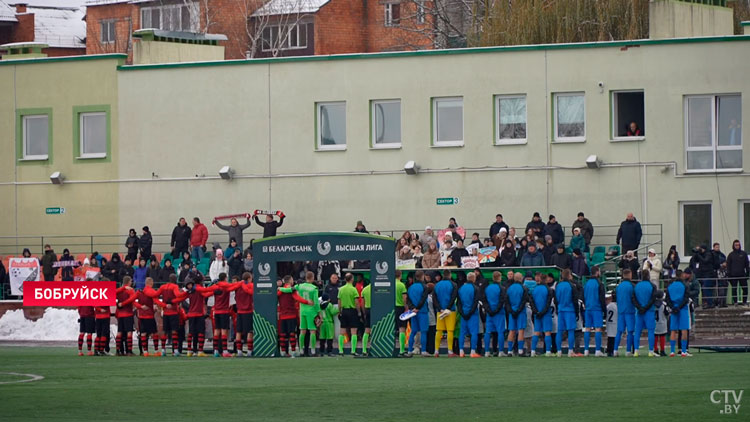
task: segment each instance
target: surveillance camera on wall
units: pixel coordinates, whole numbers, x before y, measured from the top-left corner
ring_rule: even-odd
[[[234,174],[234,170],[228,166],[224,166],[220,169],[219,173],[220,177],[225,180],[230,180],[232,179]]]
[[[605,84],[604,83],[603,81],[599,81],[598,83],[598,87],[603,88]]]
[[[64,176],[58,170],[50,175],[50,179],[53,184],[58,185],[62,185],[64,180]]]
[[[419,170],[420,167],[412,159],[405,164],[404,168],[404,172],[408,175],[414,175],[418,174]]]

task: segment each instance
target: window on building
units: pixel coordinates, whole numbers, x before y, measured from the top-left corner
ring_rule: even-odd
[[[398,26],[400,22],[400,4],[396,3],[385,3],[385,26]]]
[[[80,158],[102,158],[106,157],[107,151],[107,135],[106,112],[93,112],[91,113],[79,113],[79,125]]]
[[[745,200],[740,202],[740,230],[742,242],[742,246],[746,252],[750,243],[750,200]]]
[[[645,136],[645,112],[644,91],[612,91],[612,140],[642,140]]]
[[[284,26],[268,26],[263,29],[261,44],[262,51],[283,50],[298,49],[307,47],[307,24],[303,23],[299,24]]]
[[[326,102],[324,103],[317,103],[316,107],[317,111],[317,146],[319,150],[342,150],[346,148],[346,102]]]
[[[742,170],[741,103],[741,95],[701,95],[685,97],[685,108],[687,171],[733,171]]]
[[[681,223],[682,229],[681,234],[683,250],[683,256],[689,257],[692,253],[693,248],[699,245],[704,244],[711,246],[712,234],[712,206],[710,202],[688,202],[680,204],[681,212]]]
[[[463,97],[446,97],[444,98],[434,98],[432,106],[433,126],[433,146],[464,146],[463,133]]]
[[[22,117],[23,131],[23,160],[47,160],[49,153],[49,115],[26,115]]]
[[[419,24],[424,24],[426,21],[426,13],[425,4],[424,0],[418,0],[417,3],[416,17],[418,25]]]
[[[187,4],[179,3],[181,4],[166,5],[150,7],[145,7],[141,9],[141,28],[148,28],[165,30],[169,31],[198,32],[198,18],[197,20],[198,9],[197,5],[193,3]]]
[[[559,93],[554,95],[554,127],[555,133],[554,140],[558,142],[581,142],[585,140],[585,108],[584,93]]]
[[[495,140],[496,144],[509,144],[526,143],[526,132],[527,113],[526,108],[526,95],[502,95],[495,98],[496,118],[496,130],[497,136]]]
[[[115,20],[101,20],[100,23],[100,27],[101,43],[111,43],[115,42]]]
[[[372,102],[372,147],[377,148],[397,148],[401,146],[401,108],[400,100],[380,100]]]

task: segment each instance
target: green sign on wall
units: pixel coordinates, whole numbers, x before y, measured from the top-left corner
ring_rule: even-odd
[[[46,214],[48,215],[65,214],[66,210],[62,207],[49,207],[45,209]]]
[[[436,205],[458,205],[459,203],[459,198],[457,197],[445,197],[441,198],[437,198],[436,201]]]

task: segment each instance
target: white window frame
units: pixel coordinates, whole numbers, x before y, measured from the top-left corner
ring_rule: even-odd
[[[347,128],[346,122],[347,118],[346,105],[346,101],[329,101],[325,102],[316,102],[316,109],[317,129],[316,138],[316,151],[337,151],[346,150],[348,141],[348,137],[346,132]],[[322,121],[322,115],[321,108],[328,105],[344,105],[344,123],[345,143],[342,145],[337,144],[333,145],[324,145],[321,143],[322,129],[323,128]]]
[[[23,155],[22,156],[24,161],[38,160],[43,161],[49,159],[49,149],[47,154],[43,155],[28,155],[26,151],[27,148],[28,138],[27,121],[34,119],[41,119],[43,118],[47,120],[48,132],[46,142],[49,148],[49,115],[45,114],[36,114],[32,115],[26,115],[22,116],[23,127],[22,140]]]
[[[514,145],[527,144],[528,138],[528,111],[527,94],[504,94],[502,95],[495,95],[495,136],[494,145]],[[525,125],[526,123],[526,138],[500,138],[500,101],[503,99],[518,99],[522,98],[526,104]]]
[[[371,129],[372,149],[396,149],[401,148],[403,139],[403,118],[400,119],[399,124],[399,134],[402,141],[396,142],[388,142],[379,144],[376,142],[377,136],[377,120],[376,105],[381,104],[399,104],[399,114],[403,117],[401,110],[401,99],[391,99],[389,100],[371,100],[371,115],[372,127]]]
[[[553,93],[553,123],[554,143],[580,143],[585,142],[587,129],[586,126],[586,99],[585,92],[582,91],[578,92],[559,92]],[[571,137],[560,137],[558,133],[558,98],[563,97],[573,97],[575,96],[579,96],[583,97],[583,136]]]
[[[452,97],[432,97],[432,147],[463,147],[465,139],[465,126],[464,107],[463,96],[456,96]],[[455,141],[438,141],[438,103],[446,101],[444,102],[453,101],[461,101],[462,125],[462,139]]]
[[[618,105],[614,95],[621,93],[643,93],[643,121],[642,126],[646,128],[646,110],[645,91],[642,89],[633,89],[631,90],[616,90],[610,91],[611,117],[611,136],[610,141],[613,142],[641,141],[645,140],[645,135],[641,136],[617,136],[618,123],[623,123],[618,121],[617,117]],[[585,107],[585,100],[584,102],[584,109]]]
[[[143,26],[144,18],[143,20],[144,12],[150,13],[153,9],[160,9],[159,20],[160,18],[159,28],[153,27],[153,22],[151,22],[150,28],[171,31],[178,31],[171,29],[164,29],[166,16],[167,16],[166,11],[170,9],[179,9],[179,17],[180,27],[179,31],[184,32],[198,32],[196,25],[197,20],[194,17],[192,11],[197,10],[197,7],[190,2],[181,2],[176,4],[161,5],[157,6],[143,7],[140,10],[141,15],[140,16],[142,29],[149,29]],[[188,10],[191,16],[189,16],[190,28],[182,28],[182,15],[183,7],[187,7]]]
[[[106,20],[100,20],[100,42],[103,44],[113,44],[116,40],[116,31],[115,20],[108,19]],[[104,41],[102,35],[106,32],[101,30],[104,25],[108,31],[106,31],[107,37],[107,41]],[[113,26],[113,37],[110,41],[109,36],[109,26]]]
[[[80,112],[79,115],[79,135],[80,157],[76,157],[81,159],[102,158],[106,158],[107,154],[106,152],[107,146],[107,135],[106,131],[107,127],[106,124],[107,112]],[[84,136],[85,132],[84,119],[85,116],[102,116],[105,120],[105,130],[104,137],[105,153],[85,153],[84,144],[85,141]]]
[[[684,215],[684,207],[687,205],[709,205],[711,208],[711,226],[710,230],[711,234],[711,239],[709,239],[709,248],[713,240],[714,233],[715,233],[713,225],[714,220],[713,217],[714,211],[712,201],[708,200],[698,200],[694,201],[679,201],[679,219],[678,217],[679,244],[678,249],[684,247],[685,242],[684,223],[685,220]],[[693,255],[691,250],[682,250],[682,257],[688,257],[685,259],[689,260],[689,257]],[[694,247],[696,245],[690,245],[690,248]]]
[[[400,5],[399,3],[390,2],[385,4],[385,15],[384,22],[386,27],[396,27],[400,25],[401,14]],[[394,23],[393,18],[393,6],[395,5],[399,7],[399,21]]]
[[[684,140],[685,152],[684,156],[686,173],[722,173],[741,172],[744,168],[735,168],[719,169],[716,165],[719,151],[737,151],[742,155],[743,145],[735,146],[718,146],[717,110],[717,98],[723,96],[738,96],[742,97],[740,93],[721,93],[719,94],[710,94],[686,95],[683,100],[684,106]],[[711,99],[711,146],[689,147],[689,111],[688,104],[690,99],[697,99],[699,98],[706,98]],[[688,152],[694,152],[709,151],[713,152],[712,168],[708,169],[689,169]]]
[[[306,21],[294,24],[286,25],[287,29],[287,35],[285,41],[286,46],[275,46],[275,41],[273,38],[273,31],[275,28],[277,36],[284,26],[280,25],[272,25],[266,26],[263,30],[264,32],[267,28],[271,34],[271,39],[267,47],[264,41],[261,33],[261,51],[266,52],[275,51],[304,49],[308,48],[307,25]],[[297,35],[297,46],[291,46],[291,31],[296,27],[297,29],[296,33]],[[300,28],[304,28],[306,34],[305,41],[305,45],[300,45]]]

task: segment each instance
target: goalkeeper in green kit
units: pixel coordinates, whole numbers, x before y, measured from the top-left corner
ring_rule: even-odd
[[[300,297],[312,303],[312,306],[301,302],[299,307],[300,323],[300,335],[299,340],[300,350],[304,350],[305,339],[308,333],[310,334],[310,356],[315,356],[316,333],[317,327],[314,321],[321,311],[318,299],[318,289],[313,283],[315,277],[313,272],[307,271],[305,278],[305,282],[295,287]]]

